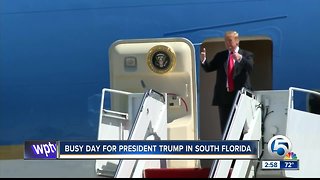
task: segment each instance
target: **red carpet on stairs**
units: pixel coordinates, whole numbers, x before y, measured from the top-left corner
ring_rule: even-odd
[[[147,178],[208,178],[210,172],[210,168],[165,168],[161,169],[145,169],[144,172],[144,177]]]

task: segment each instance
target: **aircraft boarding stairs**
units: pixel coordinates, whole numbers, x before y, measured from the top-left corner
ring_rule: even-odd
[[[100,116],[100,122],[98,136],[98,140],[167,140],[167,111],[166,96],[153,90],[149,90],[143,94],[144,93],[131,93],[123,91],[119,91],[110,89],[103,89]],[[98,175],[113,177],[142,177],[142,170],[148,167],[159,168],[163,166],[163,161],[143,160],[133,160],[96,160],[96,170]],[[105,105],[108,93],[123,96],[125,96],[128,101],[128,112],[121,112],[106,110],[104,106]],[[133,121],[134,117],[136,121]]]
[[[226,159],[214,160],[211,169],[207,168],[174,169],[166,168],[166,160],[96,160],[96,174],[111,177],[131,177],[135,178],[144,177],[150,178],[155,177],[198,177],[221,178],[234,177],[238,178],[247,177],[251,178],[256,177],[316,177],[316,172],[311,167],[317,165],[310,162],[311,158],[320,159],[311,155],[310,150],[320,148],[320,144],[313,141],[314,137],[320,137],[320,116],[317,114],[303,112],[294,108],[295,92],[303,92],[320,96],[320,93],[315,92],[298,88],[290,88],[289,90],[269,91],[259,91],[251,92],[245,89],[238,92],[223,136],[223,140],[259,140],[259,155],[258,159],[238,160],[232,159]],[[153,90],[149,90],[144,93],[132,93],[104,88],[102,96],[98,140],[167,140],[167,95],[159,93]],[[269,139],[278,134],[286,135],[291,141],[294,146],[292,150],[299,156],[300,166],[299,171],[289,170],[261,170],[261,164],[260,160],[267,159],[272,159],[267,146]],[[105,109],[105,105],[108,100],[115,104],[120,102],[112,102],[112,97],[106,97],[106,92],[118,95],[127,96],[121,105],[126,104],[128,112],[118,112]],[[306,130],[301,135],[301,129]],[[309,123],[303,123],[305,119]],[[305,140],[309,138],[310,142]]]

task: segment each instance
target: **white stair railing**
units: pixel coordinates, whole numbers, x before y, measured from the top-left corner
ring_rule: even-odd
[[[136,115],[142,99],[143,97],[143,93],[132,93],[124,91],[117,90],[105,88],[101,90],[102,92],[99,121],[98,140],[127,140],[128,138],[129,132],[132,126],[134,117]],[[97,175],[112,177],[114,176],[119,160],[96,160],[95,167]],[[106,109],[105,105],[109,104],[111,109]],[[110,95],[108,99],[107,95]]]
[[[243,133],[244,135],[242,139],[247,140],[259,140],[261,137],[261,109],[257,107],[259,107],[259,103],[251,92],[243,88],[241,91],[239,91],[235,99],[233,107],[230,114],[226,129],[223,136],[223,140],[240,140]],[[231,174],[231,177],[246,177],[252,160],[215,160],[212,166],[209,176],[211,178],[227,178]],[[231,172],[232,161],[236,161],[235,162],[234,166]]]
[[[140,107],[128,139],[129,140],[167,140],[167,109],[166,96],[163,95],[153,90],[149,90],[145,94]],[[143,169],[148,168],[161,168],[161,160],[120,160],[117,170],[114,177],[117,178],[142,178],[143,173]]]

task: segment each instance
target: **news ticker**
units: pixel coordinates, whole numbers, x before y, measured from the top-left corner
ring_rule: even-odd
[[[259,150],[258,147],[258,141],[246,140],[241,140],[237,141],[233,140],[219,141],[194,141],[188,140],[184,141],[178,140],[174,141],[170,140],[154,141],[122,140],[109,140],[105,141],[25,141],[25,151],[24,158],[27,159],[257,159]]]
[[[266,170],[298,170],[299,168],[299,160],[262,160],[261,163],[261,169]]]

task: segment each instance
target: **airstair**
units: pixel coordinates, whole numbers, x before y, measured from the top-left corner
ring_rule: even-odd
[[[246,89],[242,89],[242,92],[239,91],[237,95],[232,109],[229,118],[225,131],[224,130],[223,140],[261,140],[261,104],[257,100],[254,94]],[[234,177],[245,177],[252,173],[250,171],[255,163],[254,160],[215,160],[211,168],[209,177],[219,178]]]
[[[167,108],[166,93],[164,95],[153,90],[149,90],[143,94],[141,93],[132,93],[107,89],[103,89],[100,114],[100,122],[98,134],[98,140],[167,140]],[[162,160],[96,160],[96,170],[98,175],[102,175],[114,177],[125,178],[133,177],[134,178],[141,178],[143,169],[148,168],[159,168],[164,165]],[[128,102],[128,112],[119,112],[105,109],[104,103],[108,93],[113,93],[111,94],[126,96]]]
[[[307,93],[302,97],[313,95],[320,96],[320,93],[299,88],[292,87],[288,90],[270,91],[258,91],[252,92],[248,90],[244,89],[238,92],[223,136],[223,140],[256,140],[260,142],[259,156],[258,159],[241,160],[231,159],[218,159],[213,162],[209,172],[207,168],[167,168],[166,161],[160,160],[96,160],[96,166],[97,174],[112,177],[158,177],[164,177],[164,174],[173,177],[186,177],[182,174],[191,174],[195,177],[226,178],[287,177],[316,177],[317,173],[312,166],[315,166],[311,159],[320,159],[316,157],[311,157],[309,150],[320,148],[320,144],[313,141],[315,135],[319,135],[320,119],[320,115],[313,113],[299,110],[295,101],[299,101],[299,96],[294,95],[298,93]],[[103,91],[99,131],[99,140],[167,140],[167,93],[162,94],[150,89],[144,93],[132,93],[108,89],[104,89]],[[291,170],[261,170],[261,160],[274,158],[268,152],[267,143],[274,135],[284,135],[289,138],[294,146],[292,150],[299,156],[300,164],[301,168],[297,171]],[[124,95],[127,96],[127,103],[128,112],[134,113],[134,115],[124,112],[109,111],[104,108],[105,94],[106,92]],[[303,136],[299,133],[303,131]]]
[[[140,93],[132,93],[107,89],[103,89],[101,108],[99,132],[98,140],[167,140],[167,126],[167,111],[166,96],[153,90],[147,91],[144,95]],[[261,136],[261,105],[253,94],[247,90],[243,89],[237,96],[227,128],[224,137],[225,140],[260,140]],[[159,171],[163,171],[167,168],[165,161],[157,160],[122,160],[118,161],[104,160],[97,160],[96,166],[97,174],[113,177],[129,178],[132,177],[143,177],[143,172],[151,169],[156,173],[155,169],[162,169]],[[250,160],[216,160],[209,176],[216,177],[228,177],[229,171],[233,167],[233,177],[246,177],[247,171],[255,163]],[[137,114],[132,116],[130,113],[106,110],[104,107],[107,92],[127,96],[128,106],[128,111]],[[205,171],[196,171],[192,168],[183,170],[202,173]],[[168,171],[175,171],[169,168]],[[138,103],[140,100],[141,104]]]

